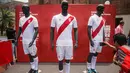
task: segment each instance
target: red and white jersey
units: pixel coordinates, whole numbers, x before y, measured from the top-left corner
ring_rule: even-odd
[[[115,30],[115,34],[120,33],[124,34],[123,28],[124,27],[119,24],[116,28]]]
[[[70,23],[62,32],[57,39],[56,45],[59,46],[72,46],[73,45],[72,38],[72,30],[73,28],[77,28],[77,21],[75,17],[69,14],[67,16],[63,16],[60,12],[60,14],[53,16],[51,23],[51,27],[56,27],[57,31],[58,33],[58,31],[61,26],[62,24],[63,26],[63,23],[71,16],[75,18],[70,22]]]
[[[29,23],[22,34],[22,40],[24,44],[28,44],[32,41],[34,33],[35,32],[34,27],[38,27],[38,22],[36,18],[34,16],[30,15],[30,16],[26,18],[25,16],[21,17],[19,21],[19,27],[23,27],[23,26],[27,20],[30,20],[28,19],[33,18],[32,21],[28,21]],[[36,41],[34,41],[34,44],[36,44]],[[23,30],[22,29],[22,31],[23,31]]]
[[[93,40],[101,42],[103,41],[103,35],[104,33],[103,32],[105,24],[105,21],[101,15],[100,17],[95,14],[90,17],[88,22],[88,26],[92,26],[91,32],[91,36],[95,30],[100,26],[101,21],[103,21],[103,26],[98,30],[100,30],[94,38],[92,38]]]

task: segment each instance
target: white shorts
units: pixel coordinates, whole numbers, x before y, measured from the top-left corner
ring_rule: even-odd
[[[69,60],[73,59],[73,46],[58,46],[56,47],[57,57],[59,61],[60,61],[64,59],[65,57],[65,60]]]
[[[92,41],[94,42],[94,46],[93,48],[90,44],[90,53],[97,53],[95,52],[101,53],[102,50],[102,46],[100,46],[100,42],[96,41]]]
[[[29,44],[23,44],[23,49],[25,54],[32,54],[30,55],[35,56],[37,53],[37,49],[36,44],[34,44],[30,47],[29,48]]]

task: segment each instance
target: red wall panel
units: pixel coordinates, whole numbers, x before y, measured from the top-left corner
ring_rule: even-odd
[[[13,61],[12,50],[12,42],[10,41],[0,41],[0,66],[7,64],[8,64]]]
[[[57,14],[61,12],[61,6],[59,5],[33,5],[35,6],[31,6],[31,13],[38,19],[39,25],[39,35],[37,43],[38,49],[38,54],[40,63],[41,62],[57,62],[56,51],[52,51],[50,47],[50,26],[52,17]],[[93,11],[94,13],[97,5],[71,5],[69,6],[69,10],[68,12],[76,17],[78,24],[78,41],[79,41],[77,50],[74,51],[74,60],[73,58],[72,62],[85,62],[88,55],[89,49],[89,43],[87,33],[87,23],[89,18]],[[110,25],[111,29],[110,36],[110,41],[112,44],[112,37],[114,34],[115,22],[116,8],[110,5],[109,6],[105,6],[105,12],[103,12],[107,15],[104,15],[104,17],[107,21],[108,25]],[[104,47],[102,52],[98,57],[98,62],[112,62],[112,58],[113,54],[112,49],[107,47]],[[26,57],[24,54],[22,48],[21,42],[19,40],[18,51],[18,61],[20,62],[24,62],[28,61],[27,55]],[[16,25],[18,30],[18,25],[19,19],[21,12],[21,8],[22,7],[18,6],[16,8]]]

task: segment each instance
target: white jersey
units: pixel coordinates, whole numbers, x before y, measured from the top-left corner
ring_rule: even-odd
[[[91,34],[92,36],[92,32],[96,30],[96,29],[100,24],[101,20],[103,20],[104,21],[104,25],[103,26],[100,30],[99,33],[92,39],[100,42],[104,41],[103,40],[103,32],[105,24],[105,21],[102,16],[100,16],[100,17],[95,14],[93,15],[89,18],[88,25],[88,26],[92,26],[92,28],[91,32],[92,30]]]
[[[30,15],[30,16],[26,18],[25,16],[21,17],[19,21],[19,27],[23,27],[24,23],[30,18],[32,17],[33,19],[30,23],[29,25],[28,23],[28,25],[22,34],[22,40],[24,44],[28,44],[32,41],[34,33],[35,32],[34,27],[38,27],[38,22],[36,18],[34,16]],[[36,44],[36,42],[35,40],[33,44]]]
[[[77,22],[75,17],[73,15],[74,18],[70,23],[63,31],[58,38],[56,44],[58,46],[72,46],[73,45],[72,38],[72,28],[77,28]],[[69,14],[67,16],[63,16],[60,12],[60,14],[53,16],[51,23],[51,27],[56,27],[57,29],[57,33],[60,27],[65,21],[66,20],[67,20],[69,16],[73,16]]]

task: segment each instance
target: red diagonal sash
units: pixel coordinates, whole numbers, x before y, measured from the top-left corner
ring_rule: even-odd
[[[60,27],[57,34],[56,41],[60,35],[64,30],[70,23],[74,18],[75,17],[69,16],[71,17],[67,17],[69,18],[65,20],[65,21]]]
[[[92,32],[92,38],[94,38],[99,32],[104,24],[104,23],[103,19],[102,19],[99,26],[97,27],[95,31]]]
[[[22,33],[23,33],[27,26],[32,22],[33,18],[32,17],[28,19],[23,25],[22,29]]]

